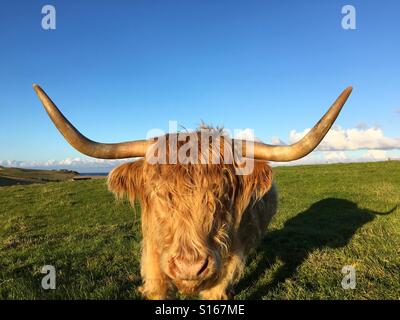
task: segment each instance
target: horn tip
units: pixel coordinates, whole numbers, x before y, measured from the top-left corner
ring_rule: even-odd
[[[36,94],[40,96],[41,95],[45,92],[43,90],[38,84],[34,83],[32,85],[34,90],[36,93]]]
[[[353,86],[352,85],[348,86],[345,90],[347,92],[351,93],[353,89]]]

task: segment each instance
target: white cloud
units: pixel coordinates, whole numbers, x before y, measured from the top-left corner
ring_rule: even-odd
[[[323,157],[328,163],[357,162],[362,162],[383,161],[388,160],[389,156],[387,151],[383,150],[372,149],[368,150],[360,155],[356,154],[360,152],[352,151],[345,152],[343,151],[322,151]]]
[[[274,137],[276,136],[272,137],[271,142],[272,145],[285,145],[285,142],[283,141],[278,137]]]
[[[336,126],[331,128],[331,129],[316,150],[325,151],[340,151],[349,150],[372,149],[383,149],[387,150],[400,148],[400,138],[393,138],[385,136],[383,130],[379,128],[371,128],[363,127],[344,129],[339,126]],[[306,128],[303,132],[297,132],[296,130],[292,130],[289,135],[290,144],[296,142],[306,135],[311,130]]]
[[[249,128],[244,129],[235,131],[234,138],[243,140],[260,142],[263,141],[256,136],[255,135],[254,130]],[[276,136],[275,136],[271,138],[271,144],[274,145],[286,145],[286,143],[278,137]]]
[[[388,155],[386,151],[384,150],[368,150],[368,151],[364,153],[361,157],[361,159],[366,159],[367,161],[382,160],[386,160],[388,159]]]
[[[299,160],[288,162],[271,162],[272,166],[317,164],[336,163],[364,162],[377,161],[385,161],[389,159],[396,160],[400,160],[400,150],[394,150],[390,151],[373,149],[371,150],[366,150],[363,154],[358,151],[316,151]],[[39,169],[67,169],[82,172],[108,172],[117,165],[131,161],[135,159],[108,160],[84,158],[67,158],[62,160],[32,161],[0,160],[0,166]]]
[[[133,159],[110,160],[98,159],[82,158],[76,157],[78,158],[68,158],[61,160],[34,161],[27,161],[5,160],[0,160],[0,166],[13,167],[25,168],[40,169],[65,169],[74,170],[82,172],[107,172],[117,165],[130,161]]]
[[[332,151],[334,152],[324,152],[324,159],[327,160],[325,161],[330,163],[339,162],[345,162],[349,159],[346,153],[342,151],[337,151],[339,152]]]
[[[400,160],[400,150],[389,150],[391,151],[374,149],[372,150],[366,150],[365,152],[355,151],[315,151],[303,158],[295,161],[289,162],[272,162],[271,164],[274,166],[301,165],[316,164],[345,163],[370,162],[392,160]]]
[[[395,159],[400,160],[400,138],[387,137],[381,128],[369,128],[365,125],[360,125],[355,128],[345,129],[338,126],[332,128],[316,150],[304,158],[295,161],[284,163],[275,162],[273,165],[296,165],[326,163],[351,162],[382,161],[389,159]],[[68,158],[61,160],[33,161],[0,160],[0,166],[40,169],[68,169],[83,172],[107,172],[117,165],[133,160],[132,159],[110,160],[86,158],[75,157],[77,158]],[[253,141],[260,141],[255,135],[252,129],[247,128],[242,130],[235,131],[234,138]],[[289,142],[294,143],[301,139],[310,129],[307,129],[301,132],[294,130],[290,131]],[[273,137],[270,142],[274,145],[286,145],[279,137]],[[358,150],[366,150],[362,154]]]
[[[303,158],[292,162],[276,162],[271,164],[276,165],[296,165],[311,164],[334,163],[364,162],[371,161],[382,161],[390,159],[396,159],[400,160],[400,138],[387,137],[381,128],[369,127],[365,124],[360,124],[355,128],[345,129],[339,126],[333,126],[315,151]],[[292,130],[289,135],[289,144],[294,143],[298,141],[311,130],[306,129],[301,132],[297,132],[296,130]],[[270,144],[277,145],[286,145],[279,137],[273,137]],[[249,129],[245,129],[238,137],[243,139],[247,137],[251,138]],[[360,150],[367,150],[363,154]]]
[[[235,130],[234,138],[237,139],[245,140],[250,141],[261,141],[260,139],[256,137],[253,129],[247,128],[245,129],[239,130]]]

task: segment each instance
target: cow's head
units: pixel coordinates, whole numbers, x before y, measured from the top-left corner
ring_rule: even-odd
[[[215,149],[213,143],[199,146],[199,152],[192,156],[190,162],[172,157],[175,161],[171,161],[171,145],[159,146],[162,141],[171,140],[168,134],[165,139],[132,141],[112,144],[100,143],[87,139],[66,119],[47,95],[38,85],[33,86],[53,122],[68,142],[80,152],[93,157],[105,159],[117,159],[133,157],[146,157],[134,162],[121,165],[110,173],[108,182],[110,190],[120,197],[126,196],[133,202],[137,199],[141,202],[144,239],[144,251],[151,245],[159,254],[161,268],[176,284],[181,291],[188,292],[204,287],[218,277],[225,257],[235,243],[235,231],[246,208],[266,193],[271,185],[271,170],[266,161],[292,161],[303,157],[312,151],[320,142],[329,130],[351,92],[351,87],[345,89],[327,112],[306,136],[293,145],[275,146],[257,142],[250,149],[242,146],[238,148],[235,140],[231,140],[223,136],[222,131],[212,131],[224,142]],[[236,170],[239,165],[236,161],[222,161],[226,158],[236,159],[235,154],[254,159],[252,170],[245,175],[238,175]],[[149,161],[155,149],[158,156],[166,153],[166,163]],[[222,160],[215,164],[209,156],[218,153]],[[188,150],[186,141],[176,143],[176,152],[184,145]],[[188,140],[197,145],[202,140]]]
[[[121,198],[126,196],[132,203],[139,199],[142,212],[142,225],[144,238],[144,251],[148,245],[156,248],[162,271],[174,282],[181,292],[190,293],[203,289],[219,278],[222,264],[231,250],[235,246],[236,234],[243,211],[250,205],[262,197],[270,189],[272,178],[271,167],[264,161],[254,161],[251,167],[251,172],[245,175],[237,175],[238,164],[234,161],[227,161],[227,157],[232,158],[232,154],[228,155],[231,145],[219,154],[220,163],[200,163],[212,153],[211,143],[208,150],[201,150],[200,131],[189,134],[192,140],[178,141],[178,149],[184,145],[189,150],[199,150],[195,159],[190,158],[188,163],[182,163],[178,160],[176,164],[153,164],[143,159],[121,165],[113,170],[109,175],[108,181],[109,189]],[[225,138],[222,130],[210,129],[214,141]],[[170,150],[167,149],[169,159]],[[229,144],[229,138],[225,142]]]

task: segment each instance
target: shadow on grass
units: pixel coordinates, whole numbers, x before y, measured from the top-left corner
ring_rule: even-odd
[[[267,234],[258,248],[257,255],[251,255],[248,261],[248,264],[255,259],[259,260],[255,269],[241,280],[236,288],[237,292],[241,291],[263,275],[265,271],[269,268],[279,259],[284,263],[274,274],[271,282],[263,286],[261,286],[251,293],[248,299],[260,299],[271,290],[287,279],[294,276],[298,268],[307,258],[309,254],[318,249],[327,248],[338,248],[346,246],[352,237],[360,227],[374,219],[375,215],[383,215],[392,213],[397,207],[385,213],[381,213],[359,208],[355,203],[347,200],[332,198],[328,198],[315,203],[307,210],[298,214],[286,222],[283,228],[272,232],[267,232]]]

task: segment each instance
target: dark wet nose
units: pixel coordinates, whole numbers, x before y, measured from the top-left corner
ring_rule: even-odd
[[[209,262],[208,256],[195,261],[191,261],[180,258],[181,259],[174,258],[170,260],[170,272],[173,277],[180,280],[198,280],[206,276],[208,270]]]

